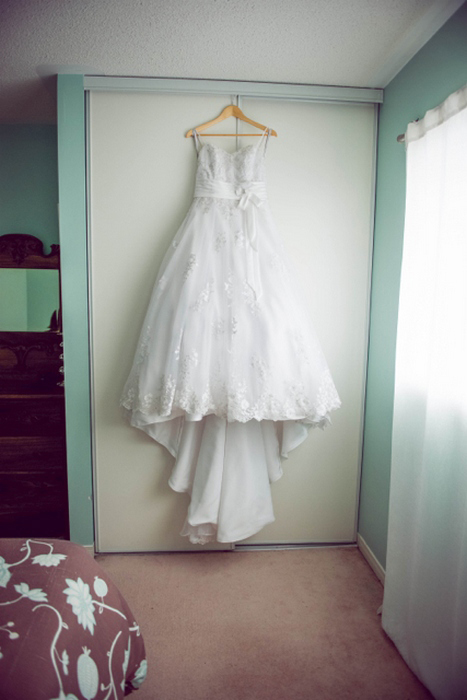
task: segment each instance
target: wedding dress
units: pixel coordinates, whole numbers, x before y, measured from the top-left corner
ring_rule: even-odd
[[[130,422],[167,448],[176,459],[169,483],[174,491],[190,493],[191,499],[182,535],[187,535],[192,543],[233,542],[249,537],[274,520],[270,484],[282,475],[281,460],[305,439],[311,426],[324,427],[329,421],[329,413],[341,404],[325,359],[293,279],[294,275],[275,227],[267,199],[264,161],[270,130],[265,130],[257,144],[245,146],[232,154],[209,143],[202,143],[194,132],[198,161],[193,202],[161,265],[141,333],[133,365],[120,402]]]

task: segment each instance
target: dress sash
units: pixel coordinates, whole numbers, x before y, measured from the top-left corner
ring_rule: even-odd
[[[204,197],[237,200],[239,208],[244,211],[245,232],[248,243],[246,247],[246,266],[247,282],[254,292],[257,300],[261,297],[262,293],[258,256],[258,247],[256,217],[256,209],[262,206],[267,199],[266,186],[264,182],[256,181],[237,183],[215,180],[206,180],[196,183],[194,197]]]

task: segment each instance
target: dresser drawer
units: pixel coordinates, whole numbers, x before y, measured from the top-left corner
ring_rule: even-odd
[[[65,409],[63,396],[30,397],[0,397],[0,437],[5,436],[54,436],[63,435],[65,422]]]
[[[51,470],[47,472],[35,474],[31,473],[16,473],[12,474],[0,473],[0,515],[5,516],[20,513],[34,514],[63,509],[64,499],[66,503],[67,487],[66,474],[61,470]]]
[[[54,538],[69,539],[69,529],[68,510],[62,506],[59,510],[46,510],[42,512],[34,513],[18,513],[0,514],[0,532],[2,537],[49,538]]]
[[[64,437],[30,437],[19,436],[15,437],[0,437],[0,473],[17,471],[22,472],[31,472],[46,471],[56,468],[62,469],[66,474],[66,449]]]
[[[42,474],[0,473],[0,530],[1,536],[30,537],[68,537],[68,523],[67,490],[66,475],[63,470],[52,470]]]

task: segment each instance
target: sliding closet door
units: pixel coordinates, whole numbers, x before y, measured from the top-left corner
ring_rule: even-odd
[[[189,127],[206,119],[206,115],[217,114],[230,100],[230,96],[202,97],[141,93],[109,93],[89,94],[89,159],[90,241],[93,392],[93,416],[96,538],[98,551],[131,551],[196,549],[179,536],[189,503],[187,495],[174,493],[167,484],[173,460],[166,450],[143,433],[129,426],[122,416],[119,406],[119,398],[130,368],[155,278],[161,261],[190,204],[196,165],[196,152],[192,141],[183,137]]]
[[[173,461],[167,452],[143,433],[127,426],[120,413],[118,400],[129,369],[156,274],[162,258],[186,212],[192,196],[196,159],[192,141],[182,138],[187,129],[216,115],[230,100],[229,96],[172,95],[157,93],[96,92],[89,95],[89,228],[93,387],[93,422],[97,541],[99,551],[183,550],[196,548],[178,535],[185,517],[188,498],[172,492],[167,484]],[[328,105],[270,100],[245,99],[241,106],[250,117],[275,128],[280,136],[270,142],[267,156],[269,195],[280,231],[296,269],[306,303],[321,340],[343,403],[326,432],[316,431],[286,461],[284,478],[272,486],[277,521],[247,542],[263,543],[350,542],[355,536],[366,349],[374,139],[374,110],[372,106]],[[235,119],[221,124],[221,132],[236,130]],[[216,145],[233,148],[233,140],[216,139]]]
[[[355,541],[361,453],[361,442],[366,365],[368,312],[371,257],[375,132],[375,113],[372,105],[287,103],[283,101],[243,99],[242,106],[247,114],[263,115],[279,134],[268,152],[268,193],[272,209],[287,250],[294,264],[309,314],[316,329],[342,402],[342,407],[332,414],[332,425],[324,430],[311,431],[308,439],[292,453],[284,465],[284,477],[272,486],[276,521],[244,543],[318,542],[323,543]]]

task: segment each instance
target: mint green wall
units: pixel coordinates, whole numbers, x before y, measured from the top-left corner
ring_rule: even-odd
[[[59,307],[59,275],[57,270],[41,269],[30,269],[23,271],[26,272],[27,302],[27,331],[45,331],[49,328],[52,315],[55,311],[58,313]],[[15,270],[15,272],[24,272],[21,270]]]
[[[408,123],[423,116],[427,110],[435,107],[449,95],[467,82],[467,2],[416,55],[386,88],[380,114],[376,202],[376,211],[368,375],[359,528],[359,532],[381,564],[385,566],[389,492],[396,333],[405,205],[405,148],[395,140],[398,134],[405,132]]]
[[[45,269],[17,269],[1,268],[0,273],[0,331],[47,331],[53,312],[59,310],[59,275],[57,270]]]
[[[36,236],[44,242],[47,251],[52,243],[59,243],[57,206],[58,198],[57,154],[57,129],[55,125],[0,125],[0,235],[8,233],[24,233]]]
[[[27,330],[28,319],[27,316],[27,270],[21,270],[4,268],[0,270],[0,331],[22,331]]]

